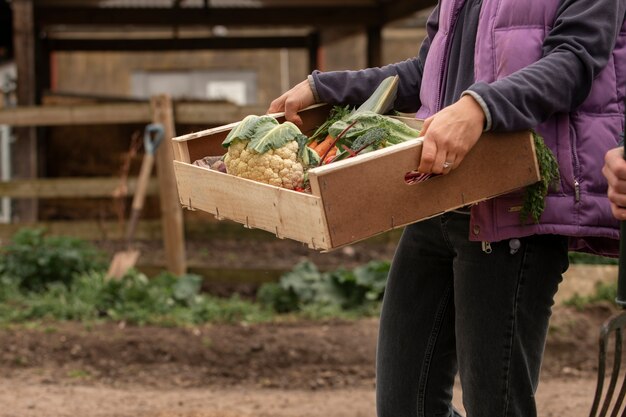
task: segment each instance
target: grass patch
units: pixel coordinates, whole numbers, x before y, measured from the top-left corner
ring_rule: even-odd
[[[36,323],[40,320],[71,320],[87,322],[110,321],[122,321],[133,324],[144,325],[178,326],[210,322],[255,322],[271,320],[273,312],[257,304],[234,296],[226,299],[214,297],[200,293],[201,278],[194,275],[176,277],[170,274],[163,274],[151,279],[136,271],[132,271],[120,280],[106,279],[104,272],[92,272],[75,277],[71,286],[59,283],[49,284],[46,291],[25,291],[16,283],[5,277],[0,279],[0,323]]]
[[[618,265],[618,258],[612,258],[596,255],[586,253],[574,252],[569,252],[569,262],[572,264],[578,264],[601,265]]]
[[[587,296],[582,296],[578,293],[563,302],[565,305],[582,310],[587,306],[603,302],[609,302],[614,305],[617,295],[617,283],[615,282],[609,283],[597,282],[593,293]]]
[[[67,377],[74,379],[86,379],[91,377],[91,373],[88,371],[80,369],[74,369],[76,370],[71,370],[67,372]]]

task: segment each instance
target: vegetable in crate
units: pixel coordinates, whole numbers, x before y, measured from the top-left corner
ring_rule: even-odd
[[[307,146],[307,139],[293,123],[287,122],[280,124],[275,118],[266,115],[260,116],[250,115],[245,118],[231,131],[222,144],[228,151],[224,158],[224,163],[229,174],[289,189],[295,189],[303,187],[306,168],[319,164],[319,156]]]
[[[193,164],[200,167],[214,170],[226,173],[226,168],[222,156],[208,156],[198,160],[194,161]]]
[[[369,111],[363,111],[352,114],[345,119],[334,123],[329,129],[329,134],[335,136],[347,128],[350,124],[355,123],[344,135],[345,140],[351,142],[355,140],[366,133],[371,129],[383,128],[389,132],[389,136],[385,139],[385,147],[419,137],[420,133],[419,130],[413,129],[403,122],[388,116]]]
[[[341,132],[345,132],[338,144],[339,150],[333,160],[333,162],[353,156],[407,141],[420,137],[420,131],[412,128],[397,119],[370,111],[360,111],[352,114],[347,117],[332,124],[328,130],[330,136],[337,136]]]
[[[321,157],[325,154],[336,144],[338,135],[350,125],[348,122],[342,129],[331,131],[331,127],[337,123],[346,120],[362,113],[366,113],[383,114],[392,109],[396,97],[399,80],[399,75],[386,77],[378,86],[371,96],[363,103],[358,108],[351,110],[349,106],[334,106],[331,110],[329,117],[309,138],[309,144]]]

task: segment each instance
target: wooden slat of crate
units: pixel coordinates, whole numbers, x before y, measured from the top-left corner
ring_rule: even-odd
[[[251,228],[256,228],[275,233],[279,238],[288,238],[303,242],[315,249],[328,249],[330,244],[324,217],[324,213],[320,198],[309,194],[297,192],[237,177],[177,161],[173,161],[181,204],[190,209],[199,209],[213,214],[217,217],[233,220]]]
[[[457,169],[446,175],[434,177],[423,182],[408,185],[404,178],[406,173],[417,168],[422,146],[420,142],[415,140],[308,171],[314,195],[319,195],[324,203],[325,213],[333,248],[364,239],[378,233],[403,226],[435,215],[523,187],[539,180],[539,172],[535,155],[533,139],[528,131],[511,134],[484,134]]]

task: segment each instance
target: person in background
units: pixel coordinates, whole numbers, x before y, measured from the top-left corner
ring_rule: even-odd
[[[626,161],[624,158],[624,147],[618,147],[607,152],[605,156],[605,164],[602,170],[608,184],[608,197],[611,204],[611,209],[615,218],[619,220],[626,220]]]
[[[298,111],[317,102],[355,106],[366,100],[385,77],[398,74],[400,79],[394,110],[416,113],[416,117],[424,120],[422,158],[417,162],[419,172],[445,174],[458,167],[484,131],[536,130],[557,157],[561,179],[546,198],[546,207],[538,223],[520,221],[519,210],[523,196],[522,190],[407,226],[402,235],[391,266],[383,302],[378,339],[376,384],[378,417],[459,416],[452,404],[452,390],[456,374],[460,376],[465,412],[472,417],[536,417],[535,396],[554,295],[568,265],[569,249],[615,256],[618,246],[618,222],[613,218],[601,169],[605,152],[614,147],[623,128],[623,103],[626,85],[626,0],[440,0],[427,21],[427,35],[416,57],[382,67],[351,71],[316,72],[272,102],[267,112],[285,112],[287,119],[299,125]],[[620,179],[619,189],[626,192],[626,180]],[[357,209],[367,210],[365,201]]]

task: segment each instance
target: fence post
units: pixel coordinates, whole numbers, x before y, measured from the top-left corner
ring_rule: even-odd
[[[160,201],[163,238],[168,271],[176,275],[186,274],[186,260],[182,209],[178,195],[173,166],[173,147],[171,139],[175,136],[175,128],[171,98],[162,94],[151,99],[152,118],[154,123],[160,124],[164,127],[165,135],[163,142],[156,152],[156,162]]]
[[[15,59],[18,80],[17,85],[17,104],[21,106],[33,105],[37,102],[36,43],[36,30],[34,19],[34,7],[33,0],[17,0],[12,2],[14,27]],[[37,132],[33,126],[15,130],[16,140],[11,149],[13,161],[20,161],[19,165],[14,163],[12,176],[16,178],[25,178],[30,179],[37,178],[38,157]],[[38,219],[38,199],[27,199],[14,202],[14,216],[18,221],[26,223],[35,223]]]

